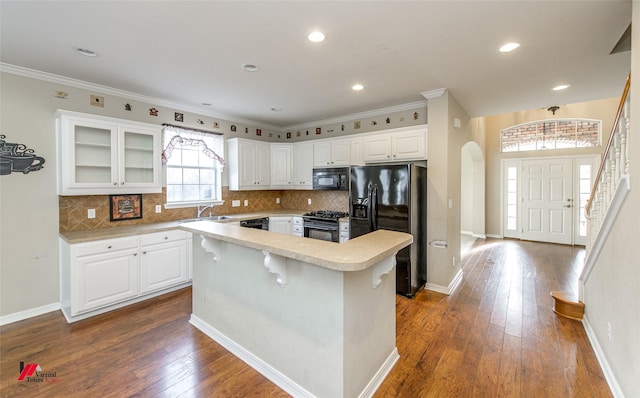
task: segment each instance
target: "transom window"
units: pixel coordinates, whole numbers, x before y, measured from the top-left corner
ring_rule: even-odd
[[[178,207],[196,205],[206,203],[216,203],[221,201],[221,174],[224,163],[223,155],[224,145],[223,135],[173,126],[165,125],[163,131],[163,162],[166,166],[166,181],[167,207]]]
[[[568,148],[579,148],[599,146],[601,133],[601,121],[589,119],[549,119],[539,121],[531,122],[510,127],[501,131],[501,152],[535,151],[540,150]]]

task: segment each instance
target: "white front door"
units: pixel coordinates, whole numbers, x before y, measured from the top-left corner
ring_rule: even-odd
[[[522,166],[522,239],[565,244],[572,244],[573,208],[573,164],[572,159],[540,159],[523,161]]]
[[[589,155],[563,158],[546,158],[506,159],[502,161],[503,179],[503,237],[510,238],[532,240],[556,243],[584,245],[586,241],[586,226],[587,222],[584,211],[591,189],[596,168],[599,161],[599,155]]]

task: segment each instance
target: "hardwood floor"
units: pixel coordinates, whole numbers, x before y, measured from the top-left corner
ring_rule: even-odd
[[[450,297],[422,290],[413,300],[397,297],[397,345],[401,358],[377,392],[375,397],[608,397],[612,396],[580,322],[555,316],[550,290],[570,291],[576,287],[584,251],[566,246],[504,240],[478,240],[463,259],[464,282]],[[69,325],[59,311],[0,327],[0,397],[287,397],[285,393],[247,365],[233,356],[188,323],[191,311],[190,288]],[[18,381],[20,360],[27,364],[39,364],[44,372],[56,372],[41,383]]]

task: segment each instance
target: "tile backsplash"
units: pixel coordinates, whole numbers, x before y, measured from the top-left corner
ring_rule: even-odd
[[[109,221],[109,195],[71,196],[59,196],[59,232],[67,232],[131,225],[173,221],[196,217],[197,211],[195,207],[175,209],[165,209],[163,205],[161,214],[155,212],[155,206],[165,204],[166,190],[161,193],[153,194],[143,194],[142,205],[142,219],[115,221]],[[213,214],[220,215],[258,212],[268,210],[278,210],[287,209],[308,211],[325,209],[343,211],[348,212],[348,191],[313,191],[307,190],[267,191],[229,191],[227,187],[223,187],[222,196],[225,203],[215,207]],[[96,218],[88,220],[87,215],[88,209],[96,209]],[[240,200],[240,207],[232,207],[232,200]],[[244,206],[245,199],[249,205]],[[278,197],[281,203],[276,203]],[[311,205],[307,204],[310,198]]]

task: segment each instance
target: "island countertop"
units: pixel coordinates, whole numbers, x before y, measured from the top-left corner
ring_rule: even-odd
[[[209,221],[198,221],[179,225],[183,230],[206,237],[255,249],[339,271],[359,271],[367,268],[396,253],[413,242],[413,238],[410,234],[385,230],[378,230],[342,243],[338,243],[288,235],[256,229],[246,228]]]

